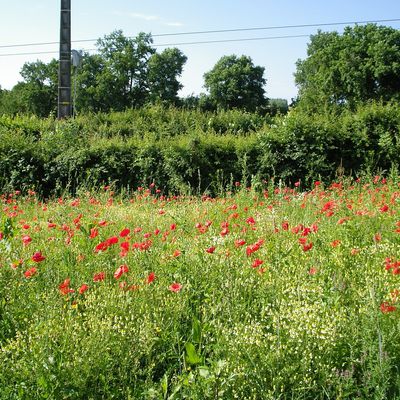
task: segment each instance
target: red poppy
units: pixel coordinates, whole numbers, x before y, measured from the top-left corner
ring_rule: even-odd
[[[382,212],[387,212],[389,209],[388,205],[386,204],[384,204],[379,210]]]
[[[238,239],[236,240],[235,241],[235,247],[240,247],[246,244],[246,241],[243,239]]]
[[[86,284],[82,284],[80,288],[78,290],[79,294],[83,294],[84,292],[88,290],[89,286]]]
[[[174,251],[173,256],[173,257],[177,257],[181,255],[181,251],[177,249],[177,250]]]
[[[206,252],[210,254],[214,253],[214,252],[216,248],[215,246],[213,246],[209,247],[207,250],[206,248]]]
[[[255,223],[255,221],[253,217],[250,217],[246,219],[246,223],[250,225],[254,225]]]
[[[311,250],[313,246],[313,244],[314,243],[310,242],[307,244],[308,243],[303,244],[302,248],[304,252]]]
[[[155,273],[153,272],[151,272],[148,276],[146,280],[147,284],[151,284],[156,278]]]
[[[104,280],[105,278],[105,272],[98,272],[100,273],[95,273],[93,276],[93,281],[95,282],[99,282]]]
[[[121,237],[125,237],[129,235],[130,233],[130,229],[126,228],[122,230],[119,235]]]
[[[24,245],[28,245],[32,240],[32,239],[29,235],[26,235],[22,236],[22,241]]]
[[[24,272],[24,276],[28,279],[37,273],[37,269],[34,267],[31,268]]]
[[[108,247],[109,246],[110,246],[114,244],[118,243],[119,240],[117,236],[114,236],[109,238],[105,241]]]
[[[99,232],[97,228],[93,227],[94,228],[91,228],[89,237],[92,239],[98,236]]]
[[[37,263],[41,262],[41,261],[45,260],[45,258],[40,251],[39,252],[35,252],[33,256],[32,255],[31,260]]]
[[[173,283],[169,286],[169,290],[176,293],[180,291],[182,289],[182,285],[179,283],[175,282]]]
[[[255,259],[252,265],[253,268],[257,268],[258,267],[264,263],[264,261],[259,259]]]
[[[60,293],[63,295],[68,295],[66,294],[72,293],[75,291],[69,287],[70,283],[70,279],[68,278],[66,278],[59,286]]]
[[[380,309],[382,313],[387,313],[396,311],[396,307],[392,305],[385,301],[386,302],[381,303],[380,308]]]
[[[114,278],[117,279],[118,279],[125,273],[129,272],[129,269],[127,265],[125,264],[124,264],[117,268],[117,269],[114,274]]]

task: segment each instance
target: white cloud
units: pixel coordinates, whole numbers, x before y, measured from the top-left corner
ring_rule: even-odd
[[[123,16],[128,16],[132,18],[139,19],[147,21],[157,21],[163,25],[173,27],[179,27],[184,26],[184,24],[180,22],[175,21],[177,22],[171,21],[172,22],[167,21],[163,18],[160,16],[156,15],[152,15],[134,12],[128,13],[124,13],[120,11],[114,11],[113,13],[114,15]]]

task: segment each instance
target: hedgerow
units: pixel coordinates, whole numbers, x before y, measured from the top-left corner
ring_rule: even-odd
[[[157,106],[119,113],[86,115],[67,121],[29,117],[0,117],[0,183],[3,188],[17,188],[31,187],[46,195],[62,191],[66,188],[72,192],[82,185],[114,184],[118,187],[128,189],[153,182],[168,192],[216,193],[229,187],[236,181],[246,182],[272,179],[288,183],[300,180],[306,185],[316,178],[331,181],[338,175],[358,175],[366,172],[385,171],[398,168],[400,149],[400,107],[396,104],[371,103],[360,107],[356,112],[332,113],[310,115],[294,110],[282,117],[271,118],[238,111],[208,113],[192,110],[165,109]]]

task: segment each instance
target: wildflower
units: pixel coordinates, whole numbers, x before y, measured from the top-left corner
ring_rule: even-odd
[[[153,272],[151,272],[148,276],[146,280],[147,285],[148,284],[151,284],[156,278],[155,273]]]
[[[220,233],[221,236],[227,236],[225,235],[229,234],[229,230],[226,226],[226,228],[223,228]]]
[[[215,246],[212,246],[208,248],[207,247],[206,252],[210,254],[214,253],[214,252],[216,248]]]
[[[120,232],[119,236],[121,237],[125,237],[129,235],[130,233],[130,229],[126,228],[125,228]]]
[[[29,244],[32,240],[32,239],[29,235],[26,235],[22,236],[22,241],[25,246]]]
[[[37,269],[34,267],[31,268],[24,272],[24,276],[28,279],[30,278],[37,273]]]
[[[93,227],[92,229],[91,227],[89,238],[93,239],[94,238],[98,236],[99,232],[97,228]]]
[[[250,225],[254,225],[255,223],[255,221],[253,217],[250,217],[246,219],[246,223]]]
[[[311,250],[312,246],[313,248],[313,244],[314,243],[310,242],[307,244],[308,243],[303,244],[302,248],[304,252]]]
[[[264,261],[259,259],[255,259],[252,265],[253,268],[257,268],[258,267],[264,263]]]
[[[93,275],[93,281],[95,282],[99,282],[104,280],[105,278],[105,272],[98,272]]]
[[[309,275],[315,275],[317,273],[317,269],[315,267],[311,267],[308,272]]]
[[[173,283],[169,286],[169,290],[176,293],[180,291],[182,289],[182,285],[179,283],[175,282]]]
[[[396,307],[392,305],[391,306],[387,301],[381,303],[380,308],[381,312],[385,314],[391,312],[396,311]]]
[[[129,272],[129,269],[127,265],[125,264],[124,264],[117,268],[117,269],[114,274],[114,278],[117,279],[118,279],[125,273]]]
[[[332,240],[331,245],[332,247],[336,247],[340,245],[341,243],[341,241],[337,239],[333,241]]]
[[[97,253],[101,251],[103,251],[107,250],[108,246],[106,242],[102,242],[100,243],[96,246],[94,251]]]
[[[173,254],[173,257],[177,257],[181,255],[181,251],[177,249],[176,249]]]
[[[88,290],[89,286],[86,284],[82,284],[78,290],[78,293],[81,294],[82,294]]]
[[[66,278],[59,286],[60,293],[63,295],[68,295],[66,294],[72,293],[75,291],[69,287],[70,283],[70,279],[68,278]]]
[[[386,204],[385,204],[378,210],[382,212],[387,212],[389,209],[388,205]]]
[[[119,240],[118,237],[114,236],[109,238],[105,241],[108,247],[109,246],[110,246],[114,244],[118,243]]]
[[[243,239],[238,239],[236,240],[235,241],[235,247],[240,247],[246,244],[246,241]]]
[[[37,263],[41,262],[46,259],[45,258],[39,250],[39,252],[35,252],[31,258],[31,260]]]
[[[288,221],[283,221],[285,222],[282,222],[281,226],[284,231],[288,231],[289,227],[289,225]]]

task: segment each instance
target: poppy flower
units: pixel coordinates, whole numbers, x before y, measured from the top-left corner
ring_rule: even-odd
[[[22,241],[24,245],[28,245],[32,240],[32,239],[29,235],[26,235],[22,236]]]
[[[174,251],[173,256],[173,257],[177,257],[181,255],[181,251],[177,249],[177,250]]]
[[[169,290],[176,293],[180,291],[182,289],[182,285],[179,283],[175,282],[173,283],[169,286]]]
[[[214,252],[216,248],[215,246],[212,246],[208,248],[207,247],[206,252],[210,254],[214,253]]]
[[[259,259],[255,259],[252,265],[253,268],[257,268],[258,267],[264,263],[264,261]]]
[[[86,284],[82,284],[78,290],[79,294],[82,294],[88,290],[89,286]]]
[[[66,278],[59,286],[60,293],[63,295],[68,295],[66,294],[72,293],[75,291],[69,287],[70,283],[70,279],[68,278]]]
[[[105,272],[98,272],[100,273],[95,273],[93,276],[93,281],[95,282],[99,282],[104,280],[105,278]]]
[[[91,227],[89,238],[93,239],[94,238],[98,236],[99,232],[97,228],[93,227],[92,229]]]
[[[24,272],[24,276],[28,279],[30,278],[37,273],[37,269],[34,267],[31,268]]]
[[[35,252],[31,258],[31,260],[37,263],[42,262],[42,261],[46,259],[45,258],[42,254],[41,252]]]
[[[147,285],[148,284],[151,284],[156,278],[155,273],[153,272],[151,272],[148,276],[146,280]]]
[[[130,229],[126,228],[125,228],[120,232],[119,236],[121,237],[125,237],[129,235],[130,233]]]
[[[386,302],[381,303],[380,308],[381,312],[386,314],[387,313],[396,311],[396,307],[392,305],[385,301]]]
[[[129,272],[129,269],[127,265],[125,264],[124,264],[117,268],[117,269],[114,274],[114,278],[117,279],[118,279],[125,273]]]
[[[314,243],[311,242],[303,244],[302,248],[304,252],[311,250],[313,246],[313,244]]]

